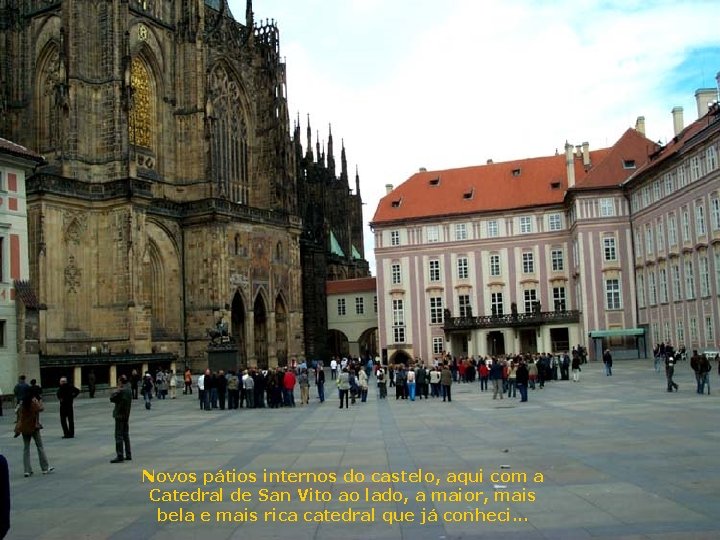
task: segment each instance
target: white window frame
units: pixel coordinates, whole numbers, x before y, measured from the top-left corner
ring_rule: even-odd
[[[599,201],[599,213],[600,217],[613,217],[616,215],[615,208],[615,200],[612,198],[600,198]]]
[[[500,316],[504,315],[504,301],[503,292],[491,292],[491,315],[496,316]]]
[[[668,285],[667,272],[666,268],[660,268],[658,271],[658,285],[659,303],[668,303]]]
[[[564,251],[561,249],[552,249],[551,252],[551,267],[553,272],[564,272],[565,268],[564,261]]]
[[[712,315],[705,315],[705,337],[706,343],[712,343],[715,341],[714,336],[714,326],[713,319]]]
[[[364,315],[364,298],[362,297],[355,297],[355,309],[356,315]]]
[[[604,284],[605,294],[605,304],[606,310],[621,310],[623,305],[622,298],[622,288],[620,280],[612,278],[614,279],[606,279]]]
[[[705,220],[704,204],[702,200],[700,201],[696,201],[695,206],[695,213],[696,237],[705,236],[707,232]]]
[[[690,242],[691,238],[690,233],[690,227],[689,210],[685,207],[682,211],[682,237],[683,243]]]
[[[392,230],[394,231],[390,231],[390,242],[391,246],[399,246],[400,244],[400,231],[396,230]]]
[[[682,300],[683,295],[682,286],[682,282],[679,263],[673,263],[671,266],[671,273],[673,289],[673,300],[676,301]]]
[[[667,196],[671,195],[674,191],[674,181],[673,177],[671,173],[667,173],[664,177],[665,191],[665,195]]]
[[[657,293],[656,278],[655,271],[651,269],[648,272],[648,303],[652,306],[657,304]]]
[[[342,317],[346,315],[346,302],[345,298],[338,298],[337,301],[337,315]]]
[[[566,289],[563,285],[559,287],[553,287],[553,308],[556,312],[560,311],[562,312],[567,311],[567,296]]]
[[[685,288],[686,300],[694,300],[696,296],[695,295],[695,284],[694,267],[693,262],[691,258],[686,258],[684,262]]]
[[[560,213],[555,213],[548,216],[548,227],[550,231],[558,231],[562,230],[562,217]]]
[[[496,253],[491,253],[489,256],[489,275],[495,277],[501,276],[502,272],[500,254]]]
[[[677,246],[678,242],[677,231],[677,219],[675,213],[671,213],[668,217],[668,238],[669,236],[668,245],[671,246]]]
[[[436,225],[426,226],[426,243],[435,243],[439,242],[439,227]]]
[[[455,226],[455,241],[462,241],[467,240],[468,236],[467,231],[467,227],[465,223],[456,223]]]
[[[404,303],[403,299],[392,299],[393,321],[393,333],[394,343],[405,343],[406,339],[405,328],[404,307]]]
[[[617,251],[616,240],[615,236],[611,235],[604,235],[603,238],[603,253],[604,261],[608,262],[612,262],[617,261]]]
[[[444,351],[444,345],[445,341],[443,337],[434,336],[432,339],[433,355],[442,355]]]
[[[523,293],[524,307],[525,313],[532,313],[535,302],[537,302],[537,289],[533,288],[524,289]]]
[[[457,268],[457,277],[461,280],[465,280],[469,278],[469,268],[468,257],[462,256],[463,257],[458,257],[456,262]]]
[[[709,263],[707,255],[703,253],[699,255],[699,267],[700,289],[700,294],[702,298],[710,296],[710,292],[711,290],[710,286]]]
[[[429,306],[430,324],[443,324],[444,320],[443,313],[443,303],[442,296],[431,296],[429,299]]]
[[[523,251],[522,254],[522,274],[534,274],[535,272],[534,255],[534,251]]]
[[[494,238],[499,237],[499,225],[497,220],[491,220],[486,222],[486,232],[488,238]]]
[[[646,252],[648,256],[652,255],[654,252],[654,232],[652,227],[649,223],[645,225],[646,247]]]
[[[468,294],[464,294],[462,295],[458,295],[458,312],[460,317],[468,317],[472,311],[470,295]]]
[[[429,282],[440,282],[441,280],[440,267],[440,263],[439,259],[430,259],[428,263],[429,277]]]
[[[656,243],[658,252],[664,251],[665,247],[664,230],[664,225],[662,219],[659,219],[656,224]]]
[[[402,276],[401,265],[398,263],[391,263],[391,283],[394,285],[398,285],[402,283]]]
[[[520,234],[529,234],[533,232],[532,221],[532,216],[520,216],[519,220],[520,228]]]
[[[712,228],[714,232],[720,230],[720,197],[714,195],[711,199]]]
[[[646,308],[645,297],[646,299],[645,292],[644,275],[639,271],[636,275],[636,283],[637,291],[638,307],[641,309]]]
[[[717,150],[714,144],[706,148],[706,153],[705,160],[707,171],[710,172],[714,170],[718,167],[718,161]]]

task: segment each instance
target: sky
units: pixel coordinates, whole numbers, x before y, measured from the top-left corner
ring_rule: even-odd
[[[566,140],[575,146],[587,140],[592,150],[612,145],[639,116],[645,116],[647,137],[664,143],[673,137],[672,107],[683,106],[686,125],[698,118],[694,92],[700,88],[717,88],[716,76],[720,70],[720,3],[716,0],[551,0],[253,0],[255,20],[274,19],[280,30],[280,52],[287,64],[287,89],[291,124],[300,115],[304,147],[308,114],[313,132],[326,142],[330,123],[339,163],[339,140],[344,139],[350,173],[359,170],[365,222],[365,255],[375,276],[374,238],[368,225],[388,184],[399,185],[422,167],[435,170],[484,164],[489,159],[500,161],[550,155],[563,150]],[[230,0],[230,8],[238,21],[244,21],[246,0]]]

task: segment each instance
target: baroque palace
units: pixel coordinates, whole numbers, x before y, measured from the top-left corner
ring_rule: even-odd
[[[714,354],[720,342],[720,112],[717,88],[697,90],[698,120],[685,127],[681,107],[673,109],[674,136],[664,147],[646,138],[643,116],[610,147],[593,150],[587,142],[575,147],[566,143],[565,153],[442,171],[421,170],[395,189],[389,184],[372,220],[376,249],[380,346],[389,362],[406,362],[413,358],[436,359],[449,350],[455,356],[568,351],[573,347],[586,347],[591,357],[600,358],[604,347],[612,347],[616,357],[645,357],[660,341]]]
[[[306,152],[300,141],[300,121],[291,131],[287,106],[285,62],[280,58],[279,31],[274,21],[255,21],[251,0],[241,22],[234,19],[225,0],[118,0],[106,1],[0,0],[0,135],[42,155],[46,162],[27,177],[29,283],[22,284],[35,320],[24,339],[35,340],[41,369],[52,379],[71,365],[84,381],[87,369],[112,363],[118,370],[96,369],[99,382],[111,382],[114,374],[176,359],[199,368],[206,366],[207,329],[218,329],[235,343],[237,365],[282,365],[293,355],[323,356],[326,349],[327,318],[324,300],[326,279],[365,277],[369,267],[364,259],[359,176],[355,175],[355,193],[350,192],[344,144],[337,177],[331,132],[326,151],[317,140],[314,153],[308,119]]]

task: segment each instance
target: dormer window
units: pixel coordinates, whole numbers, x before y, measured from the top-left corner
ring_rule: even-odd
[[[398,208],[400,207],[402,202],[402,198],[394,200],[391,203],[392,208]]]
[[[561,185],[561,183],[559,182],[553,182],[550,184],[551,188],[551,189],[555,190],[560,189]]]
[[[517,177],[520,176],[521,172],[521,170],[520,168],[516,168],[512,170],[512,175],[513,177]]]
[[[636,168],[636,164],[635,160],[623,160],[623,168],[626,169],[634,169]]]
[[[438,177],[437,177],[430,180],[429,183],[430,186],[438,186],[440,182],[440,178]]]
[[[474,188],[472,188],[464,193],[463,194],[463,198],[468,200],[473,198],[474,192]]]

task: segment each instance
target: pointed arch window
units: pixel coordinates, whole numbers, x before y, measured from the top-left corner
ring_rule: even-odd
[[[59,90],[64,77],[64,69],[57,45],[53,44],[48,46],[38,60],[38,66],[36,87],[36,141],[35,148],[43,153],[57,151],[61,148],[60,117],[60,99]]]
[[[239,86],[222,67],[218,67],[211,73],[210,88],[210,104],[208,111],[211,133],[211,160],[212,176],[221,193],[236,203],[245,205],[249,203],[248,164],[248,131],[244,116],[240,106],[241,91]]]
[[[130,142],[136,146],[154,150],[155,93],[150,71],[145,63],[141,58],[136,56],[132,59],[131,70],[131,80],[133,104],[130,114]]]

